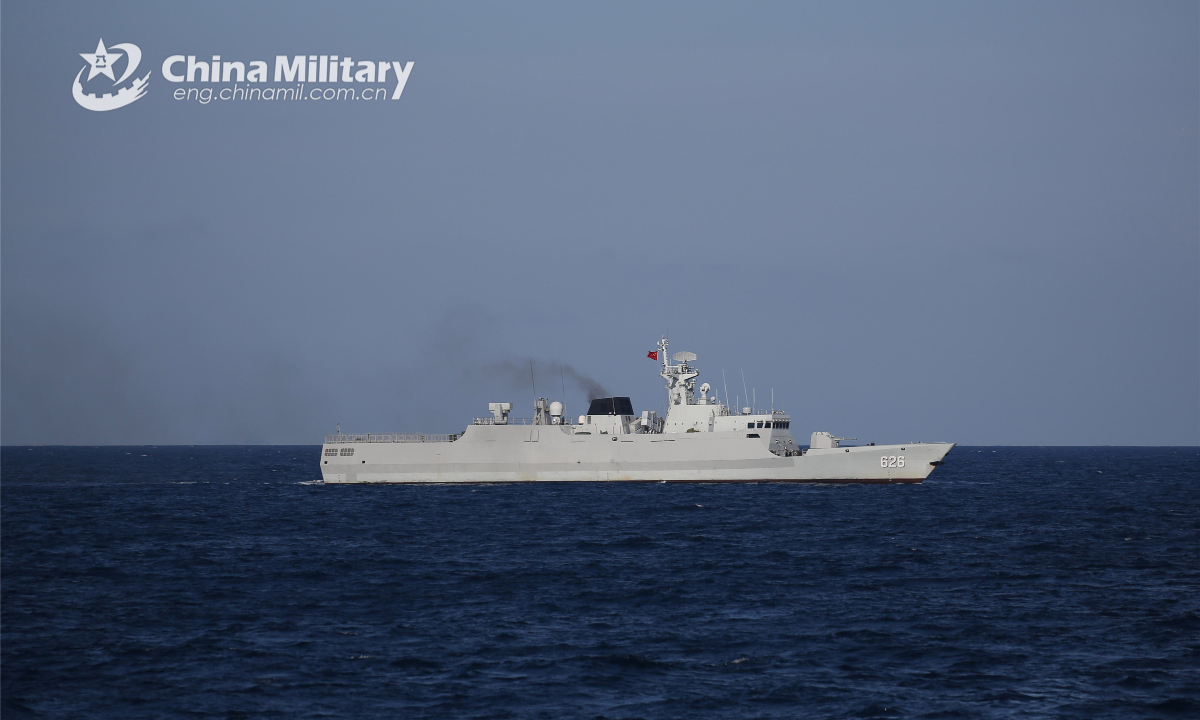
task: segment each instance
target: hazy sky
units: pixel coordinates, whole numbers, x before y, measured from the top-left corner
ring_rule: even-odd
[[[703,381],[743,397],[741,373],[759,401],[789,410],[802,443],[814,429],[876,442],[944,440],[970,444],[1195,444],[1200,442],[1200,17],[1197,3],[911,3],[268,4],[4,2],[2,19],[0,440],[4,443],[319,443],[327,432],[459,431],[491,401],[513,401],[520,416],[533,414],[526,364],[535,358],[539,395],[566,396],[568,414],[584,411],[584,377],[648,410],[663,408],[662,382],[646,353],[668,331],[672,350],[696,351]],[[415,63],[401,99],[370,102],[201,102],[174,100],[160,64],[172,54],[272,62],[276,55],[323,54]],[[126,108],[94,113],[75,104],[70,84],[98,42],[138,44],[149,93]]]

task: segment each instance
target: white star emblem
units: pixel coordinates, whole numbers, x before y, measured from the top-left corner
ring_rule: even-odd
[[[104,74],[115,82],[117,82],[112,69],[112,64],[123,55],[120,53],[111,53],[104,47],[102,39],[98,43],[96,50],[94,54],[80,54],[83,59],[89,63],[90,69],[87,79],[90,80],[99,74]]]

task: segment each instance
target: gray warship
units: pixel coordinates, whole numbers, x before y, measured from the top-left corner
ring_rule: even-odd
[[[654,411],[635,412],[628,396],[592,399],[587,413],[575,419],[563,416],[563,403],[537,398],[532,419],[511,417],[512,402],[489,403],[489,416],[476,418],[462,433],[444,435],[416,433],[338,434],[326,436],[321,455],[321,472],[325,483],[487,483],[510,482],[748,482],[871,483],[920,483],[941,463],[954,446],[953,442],[843,445],[846,440],[823,431],[812,432],[807,448],[798,445],[791,431],[792,420],[786,412],[774,409],[764,412],[748,407],[734,409],[720,402],[706,382],[697,387],[696,354],[681,351],[668,358],[665,337],[649,356],[660,361],[669,401],[665,418]]]

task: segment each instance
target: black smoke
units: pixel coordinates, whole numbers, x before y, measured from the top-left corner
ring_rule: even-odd
[[[600,382],[580,372],[570,365],[556,361],[532,360],[534,361],[501,360],[479,366],[476,370],[483,379],[499,380],[514,388],[528,388],[532,390],[534,385],[544,389],[538,390],[538,394],[543,395],[558,389],[568,382],[586,394],[589,401],[610,395]]]

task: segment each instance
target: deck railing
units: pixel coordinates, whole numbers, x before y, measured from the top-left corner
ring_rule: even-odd
[[[338,434],[325,436],[325,444],[379,443],[421,443],[452,442],[460,438],[459,434],[396,433],[395,433],[386,433],[382,434]]]
[[[534,424],[534,418],[525,418],[509,417],[504,421],[498,421],[492,416],[480,417],[474,418],[472,424],[477,425],[530,425]]]

